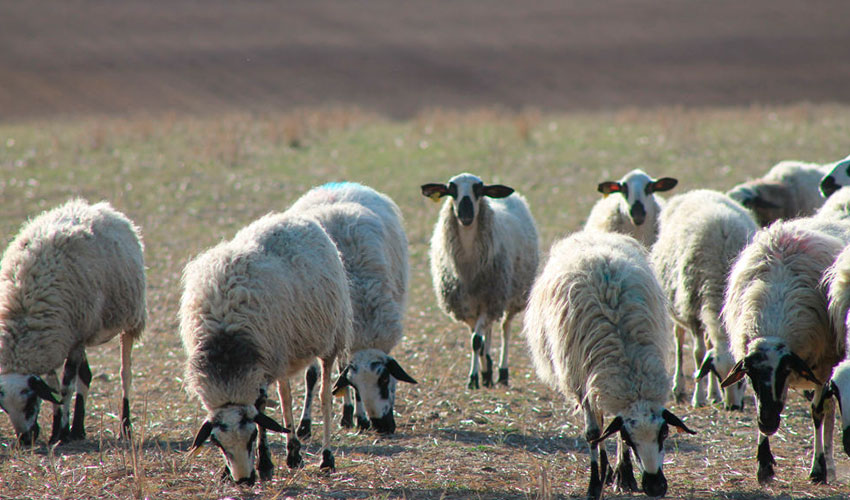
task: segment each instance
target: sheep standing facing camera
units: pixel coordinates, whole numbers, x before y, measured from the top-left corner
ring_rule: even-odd
[[[352,428],[355,409],[358,427],[363,430],[373,426],[379,433],[392,434],[396,427],[393,411],[397,381],[416,383],[389,354],[403,336],[403,322],[408,286],[408,245],[399,208],[389,197],[369,187],[353,182],[328,183],[312,189],[296,201],[290,209],[318,222],[337,246],[348,278],[353,312],[353,335],[350,358],[340,358],[340,375],[333,390],[334,394],[344,393],[345,400],[341,425]],[[303,438],[310,436],[312,394],[319,368],[314,364],[307,370],[305,401],[297,435]],[[348,386],[354,387],[356,407],[352,405]]]
[[[618,181],[608,181],[598,184],[598,191],[606,196],[593,206],[584,227],[585,230],[596,230],[631,235],[647,247],[651,246],[657,237],[659,216],[664,201],[653,193],[671,190],[677,185],[678,181],[669,177],[654,179],[641,170],[635,168]],[[622,196],[608,196],[617,192]]]
[[[319,358],[322,369],[321,399],[324,424],[321,468],[334,469],[334,456],[329,448],[331,415],[330,372],[337,357],[345,355],[351,339],[351,305],[345,273],[336,247],[318,223],[290,211],[282,214],[268,214],[238,232],[233,240],[219,244],[193,259],[185,268],[180,309],[180,334],[187,357],[185,376],[187,391],[198,397],[208,415],[192,443],[193,454],[209,438],[222,450],[226,464],[225,473],[238,483],[255,482],[254,447],[259,432],[258,468],[262,481],[272,478],[273,466],[266,438],[266,430],[281,432],[289,431],[264,414],[269,385],[277,383],[286,427],[291,428],[293,421],[290,378]],[[287,465],[291,468],[302,466],[300,443],[293,433],[287,436]]]
[[[574,399],[581,408],[585,419],[585,435],[590,451],[590,479],[588,498],[600,499],[608,468],[607,453],[597,447],[609,436],[619,432],[618,457],[614,480],[622,491],[638,491],[629,454],[633,452],[642,471],[642,489],[648,496],[664,496],[668,487],[662,468],[664,453],[663,443],[668,434],[668,424],[693,434],[679,418],[665,408],[670,392],[669,360],[671,349],[670,321],[666,298],[650,266],[644,247],[632,237],[613,233],[582,231],[553,244],[548,261],[533,287],[525,317],[524,332],[538,376],[566,396]],[[606,429],[601,431],[605,414],[613,417]]]
[[[38,417],[41,398],[55,403],[51,443],[85,438],[85,402],[92,376],[85,352],[86,347],[105,343],[120,333],[121,353],[122,408],[121,412],[122,434],[130,433],[131,352],[134,341],[142,334],[146,320],[145,293],[146,286],[142,243],[137,229],[129,219],[105,202],[92,205],[81,199],[74,199],[27,222],[7,248],[0,264],[0,405],[9,415],[21,444],[33,444],[39,435]],[[60,401],[53,395],[54,390],[40,377],[45,376],[53,387],[59,387],[56,371],[64,361]],[[69,425],[71,396],[75,389],[76,395],[73,426]]]
[[[686,330],[694,337],[694,360],[698,373],[692,401],[695,408],[706,404],[706,375],[717,374],[708,378],[708,390],[712,398],[719,398],[719,382],[732,368],[735,362],[730,351],[728,334],[720,318],[729,270],[740,252],[751,240],[758,228],[749,211],[724,194],[709,190],[697,190],[671,197],[661,215],[659,236],[651,250],[651,261],[669,301],[676,332],[676,363],[674,373],[674,393],[679,400],[684,400],[685,378],[682,370],[683,344]],[[727,409],[743,409],[744,382],[725,388],[724,401]],[[706,341],[710,348],[706,353]]]
[[[479,368],[483,366],[481,371],[482,383],[485,387],[492,386],[492,360],[490,356],[491,328],[493,321],[501,318],[502,340],[498,383],[508,385],[508,358],[510,327],[513,317],[525,308],[528,293],[535,276],[539,259],[538,232],[525,199],[512,188],[502,185],[486,185],[475,175],[464,173],[451,178],[447,184],[435,183],[421,185],[422,194],[435,200],[448,196],[441,209],[430,244],[430,263],[434,289],[441,309],[456,320],[465,323],[472,333],[472,361],[467,388],[479,388]]]

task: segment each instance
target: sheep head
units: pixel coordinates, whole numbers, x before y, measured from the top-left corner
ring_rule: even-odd
[[[820,183],[820,191],[826,199],[839,189],[850,184],[850,155],[844,159],[836,163],[832,170],[826,175],[822,179]]]
[[[643,224],[647,216],[647,207],[653,206],[648,199],[653,193],[667,191],[674,188],[678,183],[677,179],[668,177],[653,179],[642,170],[634,169],[618,181],[607,181],[599,184],[597,190],[606,196],[613,193],[620,193],[624,198],[628,207],[629,215],[633,223],[637,226]]]
[[[356,352],[351,361],[342,371],[333,389],[333,395],[339,395],[349,386],[353,387],[367,413],[372,425],[380,434],[393,434],[396,427],[393,414],[396,382],[400,381],[416,384],[416,380],[406,373],[396,360],[377,349],[369,349]]]
[[[503,198],[512,194],[515,189],[502,185],[485,185],[481,179],[474,175],[468,173],[464,173],[452,177],[447,184],[433,183],[421,185],[421,191],[424,196],[437,200],[445,196],[450,196],[452,200],[455,218],[464,226],[471,226],[475,220],[479,210],[479,203],[482,197]]]
[[[38,423],[38,417],[42,399],[47,400],[55,404],[61,404],[56,395],[56,391],[44,382],[39,376],[30,374],[11,374],[0,374],[0,406],[9,416],[11,420],[20,444],[25,445],[32,445],[38,437],[40,430]]]

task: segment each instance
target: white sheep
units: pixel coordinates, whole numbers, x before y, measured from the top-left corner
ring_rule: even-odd
[[[321,403],[325,424],[321,468],[334,468],[334,458],[329,448],[331,415],[330,372],[337,357],[345,355],[351,338],[351,304],[344,270],[336,247],[318,223],[291,211],[281,214],[268,214],[239,231],[232,241],[222,243],[204,252],[187,264],[183,278],[183,292],[179,313],[181,339],[187,355],[185,377],[186,391],[198,397],[208,415],[191,445],[193,454],[209,438],[221,448],[226,462],[226,472],[238,483],[253,483],[256,477],[254,466],[254,444],[259,428],[258,468],[262,481],[272,478],[273,465],[266,440],[266,429],[278,432],[288,431],[264,413],[269,384],[277,383],[286,427],[291,428],[293,422],[290,379],[319,357],[322,369]],[[290,433],[287,440],[287,465],[292,468],[301,466],[300,441]]]
[[[670,198],[661,215],[659,235],[651,250],[651,261],[661,284],[669,299],[676,332],[676,363],[674,373],[674,393],[679,401],[684,399],[685,380],[682,368],[682,347],[686,330],[693,335],[695,343],[693,357],[699,373],[692,400],[693,407],[705,405],[706,395],[705,375],[710,372],[718,376],[709,378],[709,392],[716,398],[719,380],[730,371],[734,363],[729,347],[728,334],[720,319],[728,273],[736,257],[751,240],[758,227],[748,210],[724,194],[709,190],[695,190]],[[725,389],[724,401],[727,409],[743,409],[744,386],[742,382]],[[711,349],[706,352],[706,341]]]
[[[130,429],[131,352],[134,341],[140,337],[146,322],[144,258],[139,231],[129,219],[105,202],[92,205],[81,199],[74,199],[52,210],[43,213],[25,224],[6,250],[0,265],[0,405],[9,414],[19,440],[22,444],[33,444],[39,434],[38,417],[41,398],[56,403],[50,443],[84,438],[85,402],[92,376],[85,352],[85,347],[103,344],[120,333],[122,394],[121,431],[126,436]],[[44,374],[53,387],[60,387],[56,371],[64,361],[60,402],[53,394],[53,389],[40,377]],[[69,429],[70,403],[74,388],[76,393],[73,427]]]
[[[769,444],[769,436],[775,433],[779,426],[789,387],[815,388],[815,402],[821,399],[823,388],[820,381],[826,380],[832,368],[844,354],[836,349],[838,338],[827,317],[827,299],[821,277],[847,242],[845,224],[811,218],[780,221],[758,232],[749,246],[744,249],[732,268],[724,304],[723,319],[730,336],[732,352],[737,362],[721,386],[726,387],[747,375],[756,394],[759,434],[757,479],[762,484],[774,478],[774,461]],[[810,477],[814,482],[826,482],[835,472],[832,448],[834,408],[830,401],[819,407],[813,405],[814,443],[813,462]]]
[[[447,184],[433,183],[420,186],[422,194],[436,201],[445,196],[450,198],[443,205],[430,242],[430,264],[434,290],[441,309],[457,321],[465,323],[471,331],[472,357],[468,388],[479,388],[479,367],[483,364],[482,383],[485,387],[492,386],[492,360],[489,353],[492,322],[501,318],[502,340],[498,383],[508,385],[508,359],[510,327],[513,316],[525,308],[527,296],[536,273],[539,259],[539,246],[537,229],[525,199],[512,188],[502,185],[486,185],[475,175],[464,173],[452,177]]]
[[[810,216],[823,204],[824,200],[819,191],[819,185],[823,176],[832,168],[832,164],[824,165],[794,161],[782,161],[774,166],[761,178],[747,181],[732,188],[727,194],[753,212],[760,226],[766,227],[776,220]]]
[[[634,238],[624,235],[594,231],[582,231],[553,244],[548,261],[533,287],[526,312],[524,331],[538,376],[568,397],[572,397],[582,409],[585,421],[585,435],[590,449],[591,473],[588,498],[600,498],[608,466],[606,450],[597,451],[598,444],[616,432],[620,433],[615,479],[619,489],[637,491],[629,451],[634,453],[643,472],[642,489],[649,496],[661,496],[666,493],[667,483],[662,470],[664,453],[663,444],[668,432],[668,424],[693,434],[678,417],[664,407],[670,395],[669,356],[671,349],[670,320],[666,298],[650,266],[644,247]],[[600,433],[605,413],[613,417],[605,431]]]
[[[654,243],[658,232],[658,218],[664,202],[656,193],[671,190],[679,183],[676,179],[668,177],[653,179],[642,170],[634,169],[618,181],[608,181],[598,184],[598,191],[606,196],[597,202],[592,208],[584,227],[585,230],[597,230],[631,235],[647,247]],[[608,196],[616,192],[623,196]]]
[[[347,386],[353,386],[356,392],[356,411],[358,427],[362,430],[371,426],[381,433],[393,433],[395,429],[393,410],[397,380],[416,383],[389,354],[402,337],[404,313],[408,286],[408,246],[399,208],[389,197],[369,187],[353,182],[324,184],[311,190],[298,199],[290,209],[316,220],[325,230],[337,246],[348,278],[353,311],[353,335],[350,359],[340,359],[341,374],[333,390],[334,395],[344,393],[345,401],[341,423],[344,427],[352,427],[354,410]],[[319,368],[314,364],[307,370],[305,403],[297,434],[304,439],[310,435],[312,394]]]
[[[824,197],[829,198],[833,193],[846,186],[850,186],[850,154],[846,158],[830,165],[831,167],[821,180],[819,186],[821,192]]]

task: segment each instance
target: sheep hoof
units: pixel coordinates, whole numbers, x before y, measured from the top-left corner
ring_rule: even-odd
[[[625,467],[618,467],[614,474],[613,480],[617,489],[622,493],[638,492],[639,490],[635,477],[631,468],[626,469]]]
[[[310,439],[311,435],[311,419],[304,419],[300,421],[300,422],[298,427],[296,431],[296,435],[299,439],[306,440]]]
[[[68,441],[76,441],[85,440],[86,436],[85,430],[80,428],[75,427],[71,429],[70,433],[68,436]]]
[[[56,428],[55,425],[47,444],[52,445],[58,443],[62,444],[70,442],[70,438],[71,434],[69,427],[67,426],[60,428]]]
[[[588,489],[587,496],[588,500],[599,500],[602,495],[603,485],[602,481],[599,476],[598,471],[598,467],[597,463],[591,462],[591,478],[590,483]]]
[[[322,455],[323,457],[320,466],[320,470],[326,470],[329,472],[333,472],[335,469],[335,461],[333,455],[329,449],[324,449]]]
[[[758,468],[757,475],[757,480],[760,485],[765,485],[770,483],[774,479],[775,475],[773,465],[769,463],[760,464]]]
[[[812,483],[817,484],[827,484],[827,470],[825,458],[824,454],[819,454],[817,457],[809,476]]]
[[[683,392],[680,392],[674,389],[673,394],[676,403],[681,404],[685,403],[687,400],[687,394]]]
[[[467,387],[469,389],[479,389],[479,382],[478,375],[477,373],[475,374],[471,374],[469,377],[469,381]]]
[[[286,462],[288,467],[292,469],[303,467],[303,460],[301,456],[300,451],[301,446],[299,441],[296,439],[292,439],[287,444],[287,458]]]
[[[500,368],[497,383],[506,387],[509,386],[509,381],[508,383],[509,375],[508,368]]]
[[[493,376],[492,370],[488,370],[490,371],[482,371],[481,374],[482,381],[482,385],[487,388],[493,387],[492,374]]]
[[[268,455],[261,455],[259,461],[257,468],[259,472],[259,476],[261,481],[268,481],[272,479],[274,470],[274,465],[272,461]]]
[[[354,409],[353,405],[343,405],[343,412],[342,416],[340,420],[340,426],[344,428],[351,428],[354,426],[353,419]]]
[[[371,425],[369,419],[358,415],[357,418],[357,423],[358,433],[361,433],[369,429]]]

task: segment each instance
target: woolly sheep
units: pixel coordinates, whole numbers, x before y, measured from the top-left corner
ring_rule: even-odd
[[[847,157],[831,165],[831,168],[821,180],[819,185],[821,193],[825,198],[829,198],[834,192],[838,191],[841,187],[850,186],[850,154]]]
[[[606,196],[593,206],[584,228],[631,235],[649,248],[654,242],[658,232],[658,218],[664,201],[653,193],[667,191],[675,187],[679,183],[676,179],[668,177],[653,179],[642,170],[634,169],[618,181],[608,181],[598,184],[598,191]],[[607,196],[613,193],[619,193],[623,196]]]
[[[103,344],[120,333],[122,394],[121,427],[124,436],[130,432],[131,349],[144,330],[146,318],[143,248],[138,230],[128,218],[105,202],[90,205],[83,199],[74,199],[52,210],[43,213],[25,224],[6,250],[0,265],[0,405],[9,415],[21,444],[33,444],[39,435],[38,417],[41,398],[55,403],[53,426],[50,442],[84,439],[85,402],[92,376],[85,352],[85,347]],[[40,377],[44,374],[52,387],[60,387],[56,371],[64,361],[60,401],[53,395],[54,390]],[[73,426],[69,429],[70,404],[72,392],[76,392]]]
[[[403,336],[403,321],[408,285],[408,248],[400,210],[389,197],[369,187],[350,182],[326,184],[311,190],[294,203],[291,209],[315,220],[322,226],[337,246],[348,278],[353,311],[353,336],[350,359],[340,359],[341,373],[333,390],[334,395],[344,393],[345,401],[341,425],[351,428],[355,409],[351,402],[348,386],[354,387],[356,392],[356,411],[358,427],[363,431],[371,426],[381,433],[393,433],[395,429],[393,410],[397,380],[416,383],[389,354]],[[312,394],[319,368],[313,364],[306,373],[306,396],[297,436],[305,438],[310,435]]]
[[[733,262],[740,252],[751,240],[757,229],[756,224],[748,210],[724,194],[709,190],[695,190],[671,198],[661,214],[659,236],[651,251],[651,261],[661,284],[669,300],[676,331],[676,361],[674,373],[674,393],[679,401],[684,399],[684,375],[682,371],[682,346],[686,329],[693,335],[695,343],[693,355],[699,373],[692,400],[693,407],[704,406],[706,398],[705,374],[712,371],[719,379],[730,371],[734,363],[729,347],[728,334],[720,319],[727,277]],[[744,386],[742,382],[726,388],[724,397],[726,409],[743,409]],[[710,377],[709,391],[714,397],[719,381],[716,377]],[[706,353],[705,342],[711,347]]]
[[[774,461],[769,444],[769,436],[774,434],[779,426],[789,387],[815,388],[815,401],[821,399],[823,387],[820,382],[826,379],[843,354],[836,349],[838,339],[827,318],[827,300],[821,278],[848,240],[842,238],[842,224],[810,217],[796,220],[777,222],[758,232],[749,246],[744,249],[731,270],[723,311],[723,319],[730,336],[732,353],[737,362],[723,383],[723,387],[737,382],[745,375],[749,376],[757,399],[759,436],[757,479],[762,484],[774,478]],[[831,440],[835,407],[828,401],[824,406],[812,406],[814,429],[814,453],[810,478],[816,482],[825,482],[835,474]]]
[[[537,229],[525,199],[512,188],[502,185],[486,185],[475,175],[463,173],[451,178],[447,184],[433,183],[420,186],[422,194],[436,201],[445,196],[451,197],[442,206],[430,243],[430,264],[434,290],[441,309],[457,321],[465,323],[471,331],[472,360],[467,388],[479,388],[479,367],[483,364],[482,383],[485,387],[492,386],[492,360],[490,356],[490,335],[492,322],[501,317],[502,340],[498,383],[508,385],[508,358],[510,327],[513,316],[525,308],[526,300],[537,270],[539,255]]]
[[[834,369],[828,381],[824,384],[821,400],[814,400],[815,405],[823,406],[826,400],[835,398],[838,402],[841,413],[842,442],[845,452],[850,456],[850,358],[847,354],[847,337],[850,306],[850,247],[845,247],[824,275],[823,282],[827,288],[828,304],[828,310],[831,323],[836,332],[836,351],[844,354],[842,360]],[[840,191],[850,191],[844,189]]]
[[[819,191],[819,185],[823,177],[833,165],[824,165],[794,161],[783,161],[772,167],[763,177],[742,183],[730,190],[727,194],[753,212],[760,226],[765,227],[771,224],[774,220],[810,216],[825,202]]]
[[[666,493],[667,483],[662,470],[664,453],[663,444],[668,432],[668,424],[693,434],[680,419],[664,407],[670,393],[669,356],[671,340],[667,300],[651,268],[644,247],[631,236],[584,230],[554,244],[548,261],[533,287],[524,323],[524,332],[538,377],[581,405],[585,421],[585,435],[590,449],[591,475],[588,498],[600,498],[608,467],[607,454],[596,447],[616,431],[620,433],[615,481],[622,491],[637,491],[629,451],[634,453],[643,472],[642,489],[649,496],[661,496]],[[605,413],[614,417],[604,432],[600,433]]]
[[[204,252],[187,264],[183,278],[183,293],[179,312],[181,340],[187,355],[185,378],[187,391],[199,399],[208,415],[193,441],[191,452],[195,452],[209,438],[223,451],[227,472],[238,483],[253,483],[256,477],[254,466],[254,443],[259,429],[258,468],[262,481],[272,478],[273,466],[266,438],[266,431],[289,432],[264,413],[269,385],[277,382],[286,428],[293,424],[290,378],[319,357],[322,369],[321,401],[325,424],[321,468],[334,468],[334,458],[329,448],[331,415],[330,370],[336,358],[345,355],[351,336],[351,306],[345,274],[338,251],[324,230],[314,221],[294,213],[268,214],[239,231],[232,241],[222,243]],[[287,465],[292,468],[301,466],[300,441],[290,433],[287,440]]]

